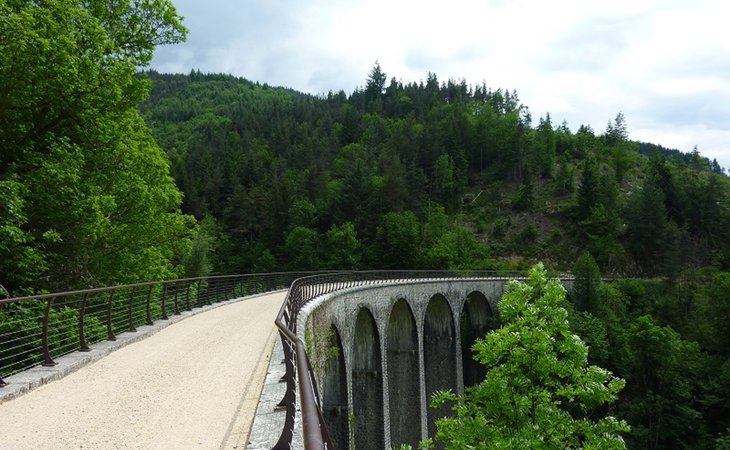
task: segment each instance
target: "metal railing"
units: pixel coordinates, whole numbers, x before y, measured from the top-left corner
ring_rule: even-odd
[[[286,373],[283,379],[287,384],[286,393],[278,406],[286,408],[286,416],[284,428],[273,450],[290,450],[293,437],[296,411],[296,385],[298,381],[300,394],[303,441],[306,450],[330,450],[334,448],[331,437],[323,418],[315,377],[306,352],[306,344],[297,336],[297,320],[302,307],[317,297],[343,289],[365,285],[392,284],[397,282],[458,279],[511,279],[524,276],[525,272],[503,271],[370,271],[334,273],[315,275],[297,279],[293,282],[276,318],[275,323],[279,330],[284,350]]]
[[[333,449],[332,440],[323,418],[314,374],[308,359],[305,344],[297,335],[297,319],[302,308],[311,300],[325,294],[357,286],[413,281],[460,279],[510,279],[523,276],[524,272],[502,271],[392,271],[324,272],[285,272],[258,274],[214,276],[150,282],[5,299],[0,299],[0,388],[6,385],[4,378],[38,365],[53,366],[57,357],[76,351],[89,351],[91,345],[104,340],[116,340],[116,334],[136,331],[136,326],[149,325],[187,310],[238,297],[289,288],[275,321],[279,331],[285,355],[286,373],[283,379],[287,383],[286,394],[279,404],[286,409],[285,425],[274,450],[291,448],[296,410],[296,383],[299,387],[304,445],[307,450]]]
[[[150,325],[159,320],[166,320],[172,315],[178,315],[183,311],[234,298],[286,288],[297,278],[313,272],[281,272],[275,273],[202,277],[152,282],[4,299],[0,299],[0,388],[8,384],[2,379],[38,365],[55,366],[54,358],[76,351],[89,351],[91,345],[104,340],[116,340],[116,335],[125,332],[135,332],[139,325]]]

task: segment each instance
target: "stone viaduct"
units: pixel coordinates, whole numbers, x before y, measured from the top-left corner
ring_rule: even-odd
[[[472,360],[471,345],[499,323],[498,301],[508,280],[504,278],[403,281],[384,284],[359,286],[334,292],[317,298],[304,307],[299,316],[298,327],[306,344],[319,389],[323,413],[336,448],[379,449],[396,448],[402,444],[410,444],[415,450],[419,441],[435,433],[435,419],[450,413],[428,407],[429,399],[435,391],[449,389],[462,394],[465,387],[475,384],[485,376],[484,368]],[[571,279],[564,279],[563,284],[569,292],[573,283]]]

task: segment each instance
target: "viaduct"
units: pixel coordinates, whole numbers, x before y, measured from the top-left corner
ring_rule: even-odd
[[[449,389],[462,394],[465,387],[475,384],[485,376],[484,368],[472,359],[471,346],[499,323],[498,301],[508,280],[504,278],[472,279],[393,281],[386,284],[364,285],[335,291],[318,297],[308,303],[299,314],[297,326],[299,337],[304,340],[319,389],[322,413],[336,449],[391,449],[407,443],[415,449],[422,439],[435,435],[435,419],[450,413],[428,407],[429,399],[434,392]],[[572,279],[563,279],[563,284],[570,293],[573,283]]]

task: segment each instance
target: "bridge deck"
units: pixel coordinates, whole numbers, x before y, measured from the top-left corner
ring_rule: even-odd
[[[286,293],[275,293],[230,304],[188,318],[144,340],[129,345],[61,379],[40,387],[16,399],[0,404],[1,429],[0,449],[75,448],[116,449],[245,448],[276,333],[273,321]]]

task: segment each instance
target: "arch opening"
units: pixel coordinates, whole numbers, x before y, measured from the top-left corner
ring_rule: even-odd
[[[380,340],[375,319],[367,308],[361,308],[356,319],[352,358],[352,387],[354,431],[354,444],[356,449],[384,449],[383,396],[383,381],[381,357]]]
[[[349,449],[348,418],[348,404],[346,371],[343,347],[340,335],[336,327],[331,324],[327,337],[327,344],[323,374],[322,407],[325,422],[330,432],[335,448],[342,449]]]
[[[431,298],[427,307],[424,325],[424,353],[426,393],[427,402],[436,391],[450,389],[457,392],[455,333],[452,309],[444,296],[437,294]],[[437,418],[451,415],[450,407],[446,405],[440,409],[428,408],[427,417],[428,433],[431,437],[435,435],[435,422]]]
[[[391,447],[396,448],[403,444],[407,444],[416,449],[421,438],[420,384],[417,333],[415,321],[411,308],[404,299],[400,299],[393,305],[388,323],[387,342],[387,356],[390,423],[390,431]]]
[[[494,315],[487,299],[481,292],[475,291],[467,296],[460,318],[460,332],[462,351],[462,364],[464,383],[465,387],[476,385],[484,379],[486,375],[486,368],[481,364],[474,360],[474,355],[472,348],[478,338],[483,338],[489,330],[493,329],[495,325]]]

